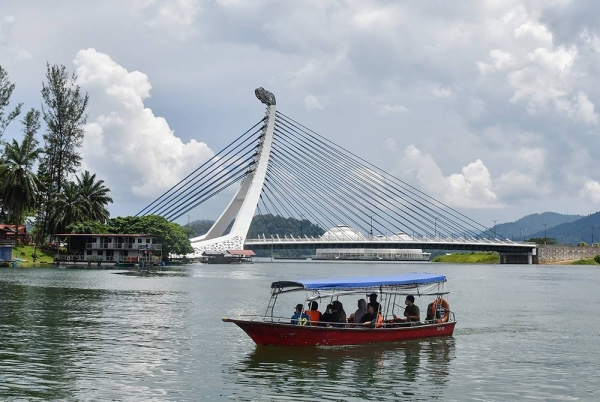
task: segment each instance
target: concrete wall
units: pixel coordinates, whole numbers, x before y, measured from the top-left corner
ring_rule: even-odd
[[[540,245],[537,250],[537,256],[534,256],[534,263],[539,264],[553,263],[557,262],[578,260],[581,259],[594,258],[596,255],[600,255],[600,248],[596,247],[563,246],[548,246]]]

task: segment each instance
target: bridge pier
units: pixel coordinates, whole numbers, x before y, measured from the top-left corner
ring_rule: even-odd
[[[533,253],[531,252],[523,253],[525,252],[500,252],[499,255],[500,259],[499,264],[526,264],[531,265],[533,262]]]

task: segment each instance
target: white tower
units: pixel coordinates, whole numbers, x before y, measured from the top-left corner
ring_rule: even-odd
[[[276,101],[273,94],[260,87],[255,90],[255,94],[259,100],[267,106],[266,114],[267,118],[258,147],[258,152],[252,170],[243,180],[238,191],[225,210],[205,235],[190,239],[191,244],[195,251],[193,255],[201,255],[203,251],[223,251],[229,249],[242,249],[259,200],[262,190],[271,153],[276,111]],[[234,219],[234,223],[229,234],[223,234]]]

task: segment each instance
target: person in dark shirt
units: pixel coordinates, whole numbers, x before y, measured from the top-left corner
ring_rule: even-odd
[[[375,325],[377,321],[378,315],[375,310],[376,308],[373,304],[369,303],[367,307],[367,313],[363,315],[360,321],[364,325],[370,327],[375,327]]]
[[[373,305],[375,309],[375,313],[381,313],[380,308],[380,303],[377,302],[377,297],[378,297],[377,293],[373,293],[368,296],[369,298],[369,304],[371,304]]]
[[[328,304],[326,308],[325,313],[323,313],[321,319],[321,324],[319,325],[326,326],[330,326],[333,321],[334,323],[333,308],[332,304]]]
[[[333,325],[336,326],[343,326],[347,323],[347,318],[346,313],[343,307],[343,304],[338,300],[337,300],[332,303],[333,318],[333,322],[337,324],[344,324],[342,325]]]
[[[419,307],[414,304],[415,299],[413,295],[408,295],[405,300],[406,308],[405,306],[404,316],[407,322],[420,322],[420,312]]]

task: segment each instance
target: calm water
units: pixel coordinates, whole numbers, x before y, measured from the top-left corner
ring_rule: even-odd
[[[0,268],[0,400],[179,401],[220,400],[332,400],[491,401],[510,400],[600,401],[600,320],[596,319],[600,306],[600,271],[597,267],[559,266],[470,266],[431,264],[273,263],[231,266],[192,266],[142,276],[132,273],[103,270],[45,268]],[[415,341],[383,346],[379,345],[339,348],[259,348],[234,325],[221,322],[220,317],[265,312],[270,282],[281,279],[409,272],[424,271],[446,274],[449,278],[450,302],[459,322],[453,338]],[[283,311],[291,315],[298,300],[291,298]],[[426,300],[417,301],[424,311]],[[349,313],[355,306],[346,305]]]

